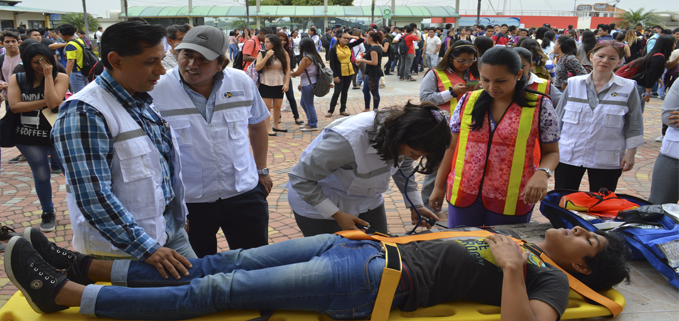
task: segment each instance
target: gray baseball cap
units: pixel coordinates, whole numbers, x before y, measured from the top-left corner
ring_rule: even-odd
[[[225,33],[213,26],[203,25],[190,29],[183,38],[182,43],[175,47],[175,51],[182,49],[189,49],[200,53],[207,59],[211,61],[221,55],[225,55],[229,46],[228,39]]]

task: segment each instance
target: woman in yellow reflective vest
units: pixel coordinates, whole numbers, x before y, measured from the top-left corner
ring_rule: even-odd
[[[478,62],[478,50],[471,42],[464,40],[460,40],[455,42],[446,52],[444,56],[437,66],[433,68],[425,74],[420,87],[420,101],[428,101],[438,105],[440,109],[449,115],[454,111],[459,99],[466,93],[481,87],[477,85],[471,86],[466,86],[466,84],[479,78],[477,60]],[[429,206],[429,198],[435,183],[437,172],[425,175],[421,192],[421,195],[425,205]]]
[[[430,206],[437,211],[441,209],[444,193],[449,203],[448,226],[476,226],[523,223],[530,221],[533,205],[544,198],[547,191],[547,182],[559,161],[558,146],[560,131],[555,112],[550,99],[526,89],[521,60],[514,50],[504,47],[494,47],[487,51],[480,62],[480,80],[484,89],[465,94],[456,107],[450,121],[452,140],[439,169],[434,190],[430,197]],[[539,167],[534,164],[533,151],[538,140],[542,151]]]

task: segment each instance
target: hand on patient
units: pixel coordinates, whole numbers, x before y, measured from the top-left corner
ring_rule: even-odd
[[[332,216],[338,223],[342,230],[357,230],[359,229],[354,225],[357,224],[364,226],[369,226],[370,224],[354,215],[353,215],[339,211],[332,215]]]
[[[168,270],[175,279],[181,279],[180,273],[185,276],[189,275],[187,268],[191,268],[192,264],[183,256],[174,250],[166,247],[161,247],[143,262],[152,265],[156,268],[163,278],[168,279]]]
[[[504,270],[509,269],[523,269],[523,267],[527,262],[529,255],[528,251],[522,251],[519,246],[515,242],[504,235],[494,234],[483,239],[490,247],[490,249],[497,266]]]

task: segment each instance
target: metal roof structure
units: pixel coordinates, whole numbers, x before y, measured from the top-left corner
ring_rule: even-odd
[[[258,12],[256,6],[250,6],[250,17],[258,17],[355,17],[371,17],[371,6],[329,6],[326,14],[323,6],[261,6]],[[133,6],[128,8],[129,17],[154,18],[187,17],[246,17],[246,10],[245,6],[194,6],[190,13],[187,6],[168,7],[158,6]],[[391,15],[396,18],[419,18],[442,17],[461,17],[452,6],[396,6]],[[385,9],[392,9],[388,6],[375,6],[375,16],[382,16]],[[121,17],[126,16],[122,12]]]
[[[73,12],[66,11],[62,11],[50,9],[30,8],[26,7],[14,6],[7,6],[1,5],[0,7],[0,11],[8,11],[22,13],[41,13],[62,14],[66,14],[71,13]]]

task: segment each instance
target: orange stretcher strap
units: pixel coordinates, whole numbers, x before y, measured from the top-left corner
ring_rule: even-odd
[[[395,244],[405,244],[416,241],[424,241],[465,236],[482,237],[493,235],[494,233],[484,230],[472,231],[447,231],[406,236],[398,237],[392,237],[376,235],[369,235],[362,231],[358,230],[346,230],[335,233],[348,239],[357,240],[370,240],[379,241],[385,244],[385,251],[389,245],[397,248]],[[621,313],[623,309],[621,305],[591,289],[586,285],[568,273],[559,266],[544,253],[540,253],[540,257],[543,261],[556,267],[565,273],[568,279],[570,288],[577,293],[600,304],[608,309],[614,317]],[[382,281],[386,281],[384,275],[388,273],[388,283],[389,288],[385,288],[386,294],[382,290],[382,283],[380,286],[376,303],[370,320],[387,320],[397,285],[400,280],[400,271],[401,267],[399,266],[398,276],[394,276],[394,269],[385,268]],[[510,237],[521,245],[527,242]],[[398,252],[398,260],[400,266],[400,252]],[[376,313],[379,309],[380,313]]]

